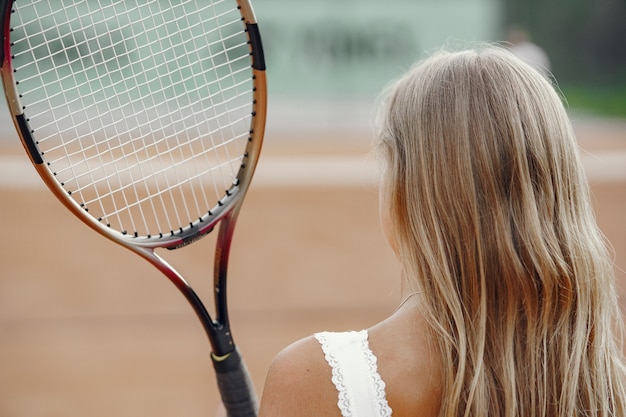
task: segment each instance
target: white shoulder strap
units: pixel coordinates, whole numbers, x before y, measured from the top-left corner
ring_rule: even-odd
[[[332,380],[338,392],[338,405],[343,417],[391,417],[392,410],[388,405],[385,394],[385,385],[377,371],[377,360],[369,347],[367,330],[356,332],[335,333],[329,332],[318,333],[314,335],[321,345],[327,361],[332,370]]]

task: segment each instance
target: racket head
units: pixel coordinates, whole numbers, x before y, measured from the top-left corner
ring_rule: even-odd
[[[202,237],[226,216],[237,212],[252,178],[262,145],[266,110],[266,84],[263,52],[252,7],[246,0],[199,0],[126,2],[122,0],[113,0],[102,6],[93,2],[63,2],[56,0],[3,1],[2,79],[8,104],[21,140],[42,179],[57,197],[78,217],[95,230],[122,245],[133,248],[181,247]]]

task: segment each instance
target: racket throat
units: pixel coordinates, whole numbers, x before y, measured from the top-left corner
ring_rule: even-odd
[[[235,345],[229,327],[225,327],[217,322],[213,323],[212,330],[207,332],[208,333],[212,350],[211,356],[214,362],[217,361],[223,360],[229,356],[235,349]]]

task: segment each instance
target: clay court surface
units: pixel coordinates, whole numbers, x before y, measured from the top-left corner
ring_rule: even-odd
[[[170,283],[144,261],[89,230],[64,209],[39,182],[12,132],[0,140],[0,223],[3,232],[0,241],[0,417],[170,416],[205,417],[213,414],[218,402],[206,337],[190,308]],[[234,336],[248,364],[259,392],[272,357],[284,346],[315,331],[359,329],[373,324],[392,312],[398,302],[397,267],[379,229],[374,164],[367,156],[369,139],[354,137],[289,138],[269,133],[257,176],[243,209],[232,252],[229,287]],[[592,186],[598,222],[615,249],[617,277],[626,292],[626,127],[625,121],[584,120],[575,124]],[[209,297],[213,250],[211,238],[207,238],[184,250],[165,254],[204,297]],[[3,125],[2,132],[11,132],[11,128]]]

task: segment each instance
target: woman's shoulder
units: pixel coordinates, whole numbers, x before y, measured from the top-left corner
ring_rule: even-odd
[[[369,345],[377,358],[378,372],[385,383],[386,398],[393,411],[394,417],[398,417],[407,415],[434,416],[438,414],[442,392],[442,370],[434,336],[430,327],[415,305],[406,305],[389,318],[369,329]]]
[[[290,345],[281,351],[273,360],[267,374],[259,413],[259,417],[269,416],[276,417],[297,415],[302,417],[315,416],[342,417],[337,407],[337,394],[332,381],[332,371],[328,366],[319,343],[312,335]]]
[[[385,386],[386,399],[395,417],[408,415],[435,416],[440,405],[441,387],[440,363],[436,355],[427,325],[419,318],[415,316],[416,312],[406,308],[364,332],[336,333],[324,333],[308,337],[300,340],[281,351],[274,359],[267,374],[259,417],[310,416],[342,417],[338,405],[338,392],[332,380],[332,372],[321,344],[329,339],[352,346],[348,348],[352,353],[355,344],[362,347],[361,343],[363,336],[367,339],[368,347],[376,358],[377,371]]]

